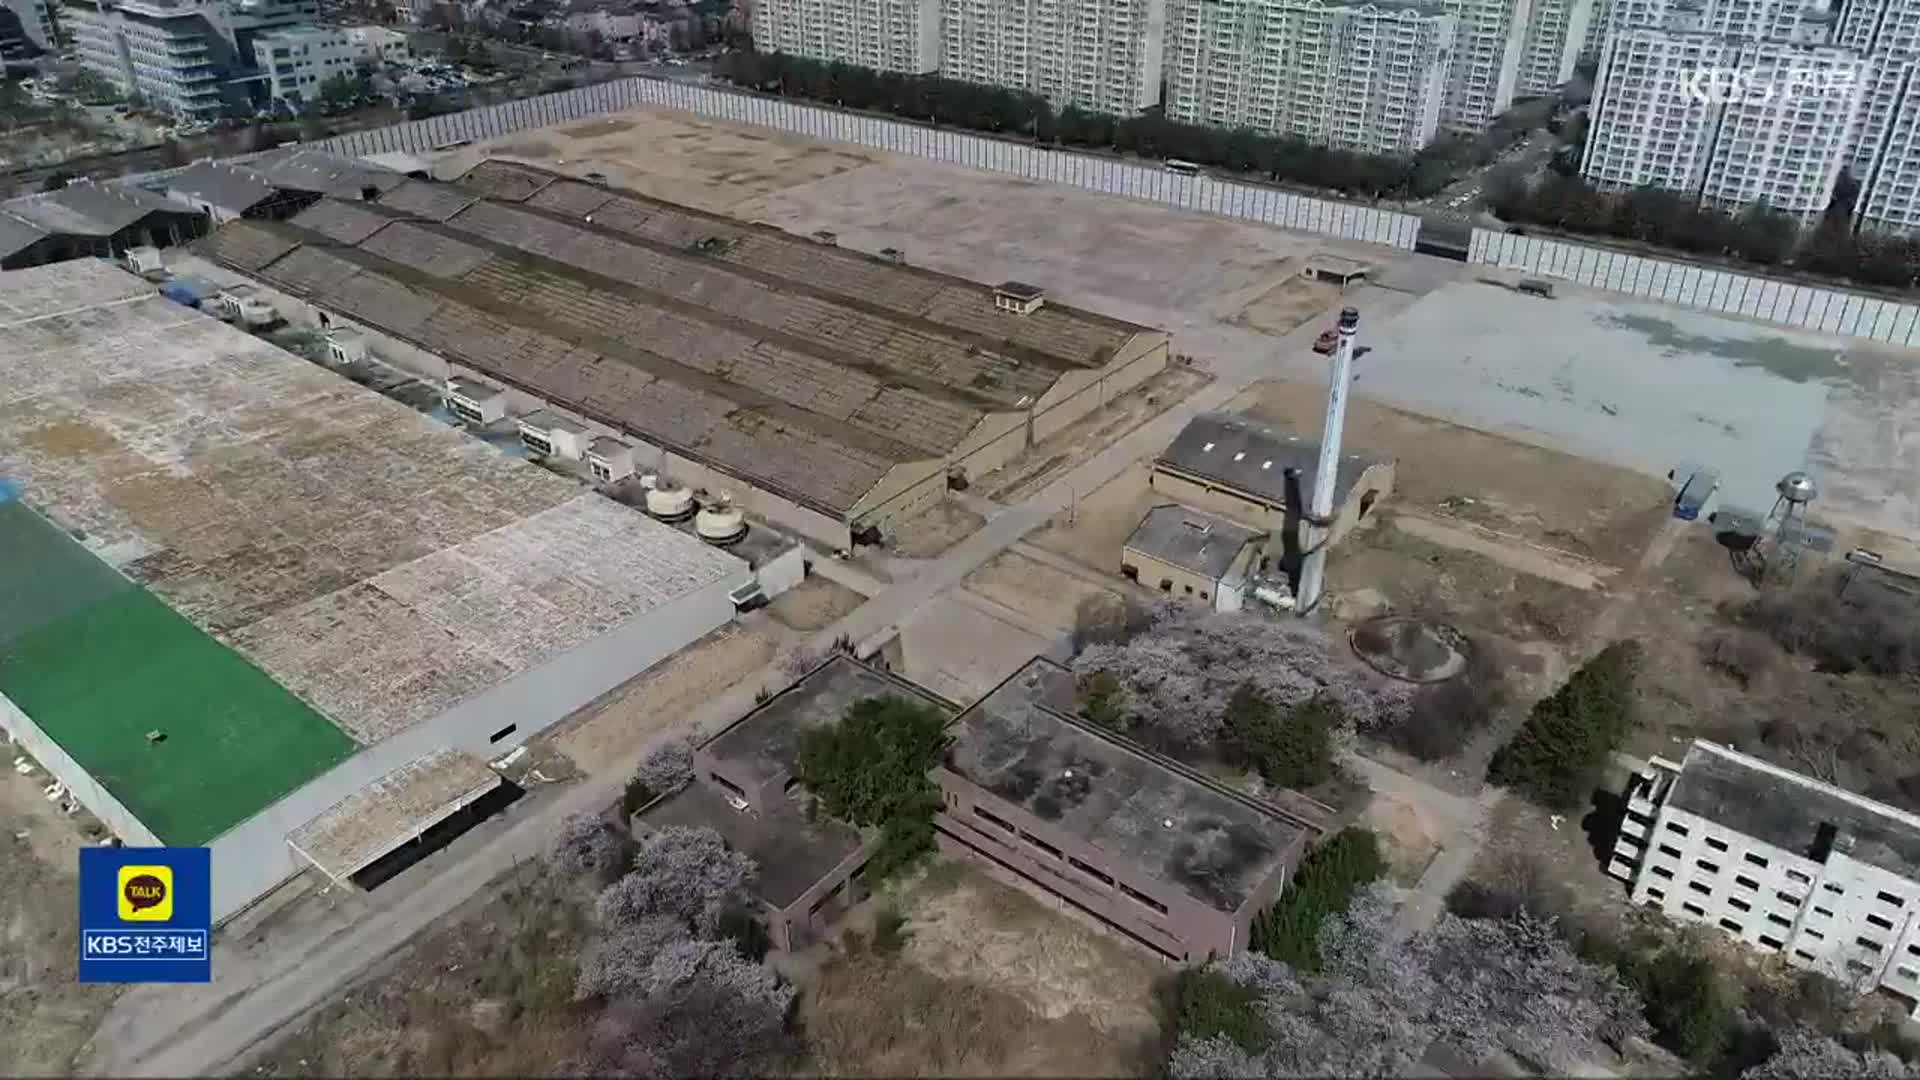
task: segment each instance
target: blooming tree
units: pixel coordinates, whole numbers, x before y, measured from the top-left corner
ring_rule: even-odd
[[[1800,1030],[1781,1036],[1777,1050],[1762,1063],[1743,1072],[1741,1080],[1832,1080],[1841,1076],[1861,1080],[1910,1080],[1920,1072],[1893,1054],[1881,1051],[1856,1052],[1832,1039],[1807,1030]]]
[[[679,919],[701,937],[710,937],[716,934],[721,917],[731,908],[746,904],[757,869],[751,858],[729,849],[714,830],[670,825],[646,837],[634,858],[631,871],[601,893],[596,907],[602,924],[610,928],[633,925],[651,916],[669,916]]]
[[[547,852],[547,862],[561,872],[576,877],[589,875],[604,878],[613,874],[624,860],[630,841],[617,828],[598,815],[582,813],[564,819]]]

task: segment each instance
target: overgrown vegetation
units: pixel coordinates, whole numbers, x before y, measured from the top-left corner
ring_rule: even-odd
[[[1122,119],[1069,107],[1056,111],[1044,97],[1027,92],[924,75],[908,75],[743,49],[723,57],[717,72],[737,85],[918,120],[1031,139],[1038,144],[1106,149],[1149,158],[1174,158],[1278,183],[1293,183],[1369,197],[1422,198],[1431,196],[1525,138],[1552,106],[1517,107],[1477,139],[1442,139],[1416,154],[1400,157],[1367,155],[1312,145],[1300,139],[1267,136],[1248,128],[1231,129],[1173,122],[1156,111]]]
[[[1184,968],[1179,974],[1175,990],[1175,1029],[1180,1038],[1199,1040],[1225,1039],[1247,1053],[1256,1054],[1267,1048],[1272,1036],[1263,1013],[1261,994],[1257,988],[1237,982],[1216,968]]]
[[[677,739],[658,746],[644,758],[624,789],[622,805],[628,818],[654,800],[678,792],[692,780],[694,749],[690,741]]]
[[[879,828],[882,837],[867,865],[871,880],[886,881],[913,865],[934,849],[932,819],[939,806],[938,792],[928,776],[947,745],[944,716],[931,707],[893,695],[857,700],[836,723],[807,732],[802,740],[798,775],[828,813],[860,826]]]
[[[1793,266],[1810,272],[1891,288],[1911,288],[1920,274],[1920,240],[1910,236],[1855,234],[1849,221],[1859,186],[1844,174],[1827,214],[1814,228],[1803,230],[1792,217],[1758,202],[1734,215],[1699,203],[1682,192],[1643,188],[1621,193],[1600,192],[1578,175],[1552,175],[1535,187],[1517,170],[1501,170],[1490,177],[1485,189],[1488,207],[1505,221],[1543,225],[1571,232],[1630,239],[1701,255],[1736,258],[1764,266]]]
[[[582,813],[564,819],[547,852],[547,861],[555,870],[568,877],[588,877],[605,884],[625,869],[632,846],[629,836],[599,815]]]
[[[1250,616],[1219,614],[1179,604],[1166,604],[1154,611],[1151,625],[1115,644],[1089,644],[1072,665],[1083,679],[1083,715],[1175,755],[1214,751],[1221,743],[1229,700],[1249,685],[1267,702],[1287,713],[1317,697],[1336,707],[1344,721],[1368,730],[1397,723],[1406,715],[1414,692],[1408,684],[1384,678],[1358,664],[1336,658],[1327,638],[1309,627]]]
[[[1420,687],[1415,693],[1405,720],[1382,731],[1381,738],[1390,745],[1424,762],[1434,762],[1457,756],[1481,731],[1485,730],[1508,699],[1508,689],[1499,662],[1487,648],[1477,644],[1471,651],[1466,669],[1452,679]]]
[[[1253,682],[1245,682],[1230,697],[1224,711],[1221,744],[1225,759],[1237,766],[1254,769],[1270,784],[1296,788],[1312,787],[1331,778],[1336,771],[1333,737],[1347,722],[1338,705],[1323,695],[1316,695],[1282,712]]]
[[[1327,918],[1347,910],[1357,892],[1383,876],[1387,867],[1375,833],[1362,827],[1348,827],[1319,845],[1302,859],[1277,902],[1258,914],[1251,925],[1251,948],[1304,973],[1321,970],[1320,935]]]
[[[1632,725],[1633,690],[1642,652],[1637,642],[1623,641],[1609,644],[1574,673],[1562,687],[1535,705],[1525,725],[1493,756],[1488,775],[1490,781],[1519,791],[1535,802],[1551,809],[1572,810],[1586,804],[1614,748],[1624,739]]]
[[[1920,606],[1912,599],[1864,577],[1842,592],[1836,576],[1824,576],[1802,588],[1761,591],[1736,612],[1736,620],[1743,625],[1765,634],[1787,652],[1808,658],[1823,672],[1841,675],[1859,671],[1882,676],[1920,675]]]

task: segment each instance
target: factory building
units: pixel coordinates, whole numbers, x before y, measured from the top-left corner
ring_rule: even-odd
[[[1920,817],[1710,742],[1695,740],[1679,764],[1656,757],[1634,776],[1609,872],[1630,884],[1633,902],[1656,909],[1671,919],[1713,927],[1747,946],[1780,956],[1792,967],[1820,972],[1864,993],[1876,988],[1889,990],[1920,1010]]]
[[[829,550],[880,539],[893,522],[912,516],[1164,369],[1168,335],[1032,296],[1008,311],[994,289],[819,242],[501,161],[477,165],[456,186],[409,179],[367,203],[325,199],[284,223],[236,220],[200,243],[202,254],[287,296],[307,322],[324,316],[364,338],[383,361],[447,383],[451,407],[477,407],[482,393],[510,417],[539,412],[576,426],[568,445],[612,437],[631,446],[635,470],[675,480],[705,499],[719,499]]]
[[[1155,461],[1148,481],[1156,493],[1184,505],[1216,513],[1271,533],[1305,529],[1304,511],[1310,506],[1320,444],[1235,414],[1215,413],[1194,418]],[[1378,501],[1391,493],[1396,463],[1344,454],[1337,469],[1329,543],[1336,543],[1369,515]],[[1305,543],[1298,535],[1292,543]]]
[[[1222,612],[1240,611],[1267,534],[1181,505],[1167,504],[1150,509],[1124,545],[1120,570],[1123,577],[1187,601],[1195,601]]]
[[[136,247],[168,247],[185,243],[206,231],[202,219],[190,209],[134,187],[77,182],[50,193],[21,197],[0,203],[0,270],[24,269],[73,258],[92,256],[115,258]]]
[[[211,846],[216,919],[230,916],[311,862],[336,882],[372,884],[420,834],[492,798],[504,783],[483,764],[733,618],[733,593],[754,584],[752,569],[734,555],[480,441],[208,315],[159,296],[152,284],[95,259],[0,274],[0,474],[8,480],[0,527],[0,725],[125,843]]]

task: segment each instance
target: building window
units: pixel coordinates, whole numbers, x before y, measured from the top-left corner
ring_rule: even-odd
[[[1730,919],[1721,919],[1718,925],[1723,929],[1735,934],[1744,934],[1744,929],[1742,925]]]
[[[1844,888],[1836,884],[1829,882],[1823,882],[1822,887],[1825,891],[1838,895],[1844,895]]]
[[[1743,875],[1736,875],[1735,884],[1750,890],[1758,890],[1759,884],[1757,881]]]
[[[1705,859],[1697,859],[1696,866],[1700,869],[1709,873],[1718,873],[1720,869],[1718,865]]]
[[[1815,914],[1825,917],[1831,918],[1834,912],[1830,909],[1818,906],[1815,906],[1814,910]]]
[[[1910,981],[1920,979],[1920,973],[1911,967],[1901,966],[1896,969],[1896,973],[1902,978]]]
[[[1875,914],[1867,914],[1866,921],[1870,924],[1879,928],[1890,931],[1894,929],[1894,924],[1889,920]]]
[[[1803,949],[1795,950],[1795,956],[1803,960],[1810,962],[1815,961],[1816,957],[1810,951]]]
[[[1660,845],[1658,851],[1663,854],[1676,858],[1682,857],[1679,849],[1669,845]]]
[[[1811,880],[1810,876],[1802,872],[1793,869],[1789,869],[1785,872],[1788,879],[1800,884],[1810,884]]]
[[[1860,975],[1870,974],[1873,970],[1872,966],[1864,962],[1857,959],[1847,959],[1846,966],[1849,971]]]
[[[1711,896],[1712,890],[1709,885],[1696,881],[1689,883],[1689,888],[1694,891],[1703,895]]]
[[[1793,894],[1779,890],[1776,894],[1776,899],[1796,908],[1800,905],[1802,898]]]
[[[1777,913],[1769,913],[1767,915],[1768,921],[1783,927],[1791,927],[1792,920]]]
[[[1758,940],[1761,945],[1776,951],[1782,948],[1784,943],[1777,939],[1767,935],[1761,935]]]
[[[1757,867],[1766,867],[1770,864],[1767,859],[1751,852],[1746,852],[1743,857],[1746,862]]]
[[[1663,901],[1665,897],[1664,891],[1658,888],[1649,887],[1646,891],[1646,895],[1655,900],[1659,900]]]
[[[1066,859],[1074,868],[1110,888],[1114,886],[1115,880],[1109,875],[1088,864],[1070,856]]]
[[[1058,848],[1044,841],[1024,830],[1020,830],[1019,834],[1021,838],[1031,845],[1049,854],[1057,859],[1063,857],[1063,852]]]
[[[1710,849],[1717,852],[1725,852],[1729,850],[1729,845],[1724,841],[1709,836],[1705,841],[1706,846]]]
[[[1689,835],[1689,830],[1680,824],[1672,822],[1668,822],[1665,827],[1675,834],[1683,837]]]
[[[1000,829],[1009,833],[1013,833],[1017,831],[1015,826],[1009,822],[975,805],[972,809],[974,815],[994,825]]]
[[[1873,953],[1878,954],[1884,951],[1884,944],[1864,936],[1856,937],[1856,945],[1865,949]]]
[[[1661,878],[1670,880],[1674,877],[1674,873],[1670,868],[1660,865],[1651,865],[1649,868],[1653,874]]]
[[[1683,911],[1690,915],[1697,917],[1705,917],[1706,913],[1701,907],[1690,902],[1682,904]]]
[[[489,736],[489,743],[497,743],[514,734],[517,729],[517,724],[510,724],[505,727],[495,732]]]
[[[1727,901],[1728,905],[1738,911],[1743,912],[1750,912],[1752,909],[1749,903],[1736,897],[1729,897]]]
[[[1898,896],[1881,890],[1877,895],[1878,900],[1896,907],[1904,907],[1904,899]]]
[[[1818,931],[1807,928],[1803,928],[1801,932],[1803,936],[1815,941],[1825,941],[1824,934]]]
[[[1163,916],[1168,913],[1167,907],[1163,904],[1149,896],[1129,886],[1121,881],[1118,885],[1119,891],[1123,894]]]

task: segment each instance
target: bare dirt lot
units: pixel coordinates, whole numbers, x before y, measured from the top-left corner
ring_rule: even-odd
[[[963,586],[976,594],[996,602],[1040,624],[1064,631],[1073,628],[1077,607],[1086,597],[1119,591],[1103,589],[1080,577],[1046,565],[1015,551],[1007,551],[964,578]]]
[[[42,787],[50,781],[43,769],[23,776],[11,766],[18,749],[8,743],[0,757],[0,817],[7,834],[0,838],[0,1075],[69,1075],[76,1059],[119,992],[117,987],[76,983],[78,947],[78,851],[85,843],[81,814],[67,818],[42,796]]]
[[[488,156],[514,158],[577,176],[599,171],[614,186],[708,210],[727,211],[739,203],[794,185],[809,183],[881,160],[883,156],[843,144],[831,144],[780,135],[770,130],[704,122],[684,113],[635,110],[615,117],[508,136],[464,150],[435,171],[449,176]]]
[[[654,736],[677,725],[700,704],[771,662],[787,636],[779,625],[770,620],[754,625],[734,621],[596,701],[551,737],[551,744],[587,772],[624,759]]]
[[[946,499],[919,514],[890,528],[886,542],[887,553],[904,558],[929,558],[939,555],[984,525],[985,519],[978,513],[952,499]]]
[[[961,863],[939,863],[890,900],[907,918],[905,947],[895,956],[875,955],[869,946],[849,952],[844,939],[830,948],[803,994],[800,1017],[818,1071],[824,1075],[1142,1076],[1151,1073],[1160,1046],[1155,987],[1168,971],[1143,954],[1048,909],[1024,893]]]
[[[795,631],[810,632],[826,627],[860,606],[866,600],[858,592],[816,574],[776,598],[767,608],[772,619]]]
[[[573,999],[577,954],[588,928],[588,894],[569,885],[556,885],[542,864],[527,864],[495,890],[461,910],[457,919],[381,964],[370,978],[308,1018],[243,1074],[249,1076],[540,1076],[564,1074],[581,1056],[591,1010]]]
[[[1261,332],[1278,335],[1288,333],[1325,311],[1340,299],[1341,291],[1337,285],[1309,280],[1297,276],[1281,282],[1247,303],[1233,318],[1234,322]],[[1297,272],[1304,260],[1289,260],[1289,268]]]

